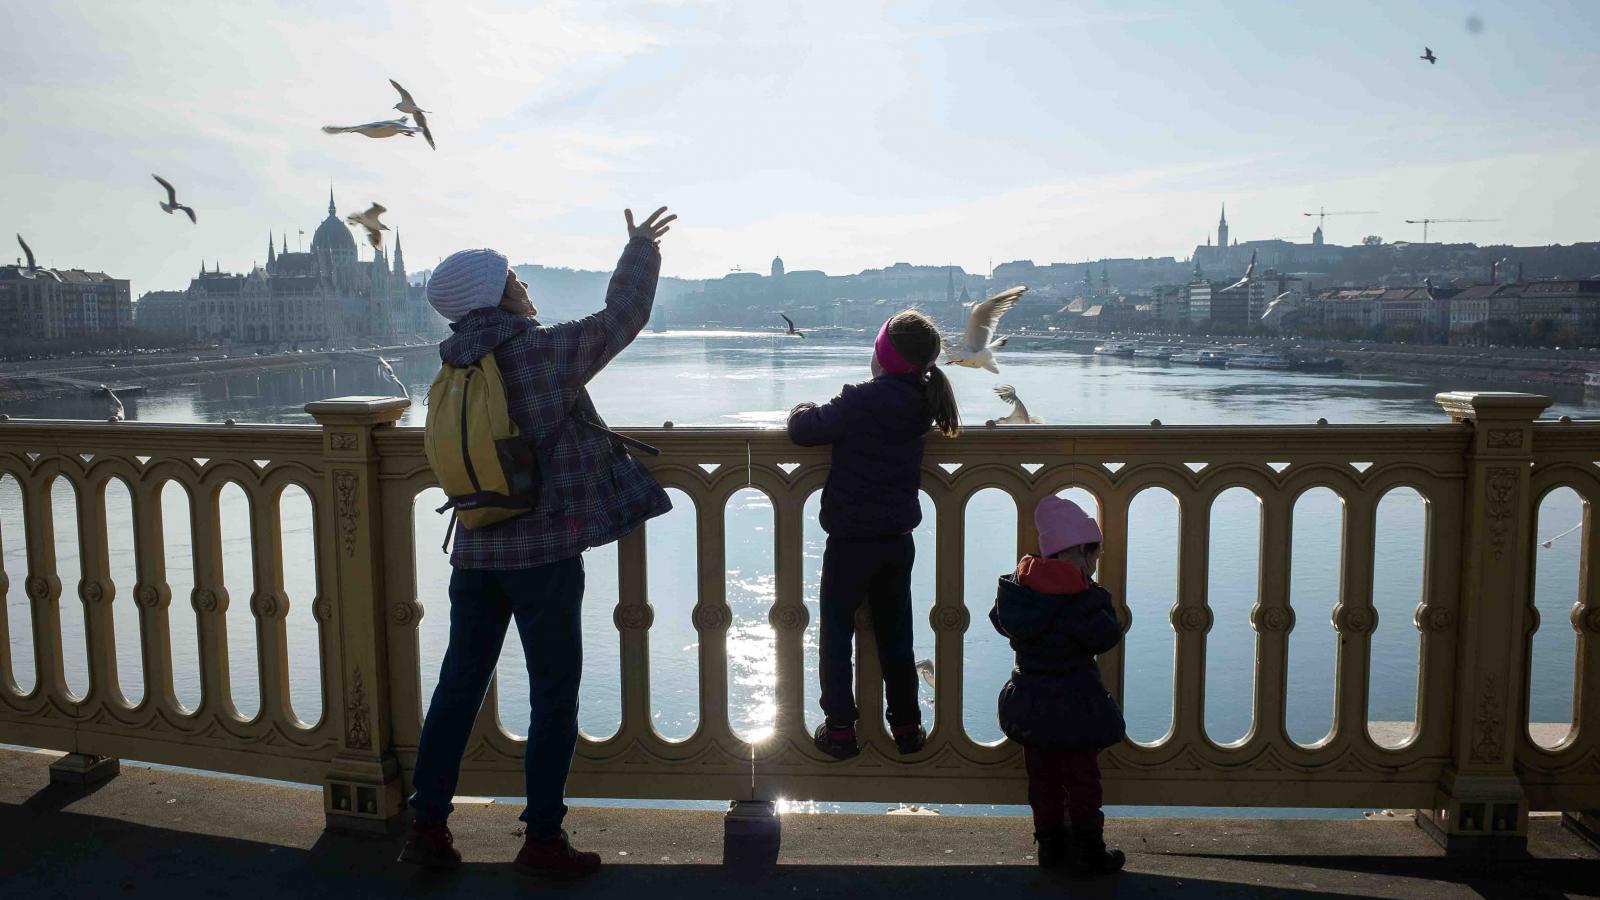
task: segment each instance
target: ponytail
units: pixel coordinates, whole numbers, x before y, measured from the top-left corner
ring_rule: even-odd
[[[886,325],[886,334],[894,349],[909,364],[926,372],[921,381],[927,409],[942,433],[950,438],[960,434],[959,413],[952,387],[946,376],[935,364],[942,345],[942,340],[934,323],[926,315],[914,310],[907,310],[893,316]]]
[[[952,387],[946,375],[935,365],[929,371],[923,385],[924,393],[928,407],[940,431],[947,437],[956,437],[960,434],[959,413]]]

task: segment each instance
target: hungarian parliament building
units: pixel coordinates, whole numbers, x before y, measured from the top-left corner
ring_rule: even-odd
[[[409,284],[398,234],[394,243],[393,258],[379,248],[369,261],[358,260],[357,245],[350,228],[338,217],[331,190],[327,217],[316,229],[307,252],[289,252],[286,235],[280,250],[269,235],[266,264],[243,274],[222,272],[219,265],[208,271],[203,264],[186,291],[153,292],[138,299],[136,324],[141,330],[181,334],[191,339],[237,344],[314,345],[365,342],[387,345],[437,337],[444,324],[426,302],[423,287]]]

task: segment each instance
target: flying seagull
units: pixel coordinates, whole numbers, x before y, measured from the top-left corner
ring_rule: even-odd
[[[1425,53],[1418,58],[1424,60],[1430,63],[1430,65],[1436,64],[1437,58],[1434,54],[1431,48],[1425,46]]]
[[[328,134],[357,133],[372,138],[388,138],[399,134],[409,137],[419,133],[421,129],[409,124],[406,116],[402,116],[398,119],[380,121],[352,126],[322,126],[323,132]]]
[[[1555,541],[1565,537],[1577,531],[1583,527],[1583,523],[1581,522],[1571,528],[1555,536],[1539,543],[1543,549],[1551,549]]]
[[[421,109],[415,102],[411,94],[391,77],[390,82],[400,95],[401,100],[392,107],[403,113],[407,113],[413,116],[424,137],[432,149],[436,149],[425,115],[428,111]]]
[[[110,415],[107,421],[123,421],[125,413],[124,406],[115,393],[106,384],[102,384],[97,388],[96,393],[108,398]]]
[[[1280,328],[1284,326],[1289,316],[1298,310],[1298,303],[1292,292],[1283,292],[1270,302],[1260,318],[1260,322],[1264,325],[1275,328]]]
[[[779,315],[785,322],[787,326],[787,335],[804,339],[805,335],[801,332],[797,330],[791,319],[784,314],[780,312]]]
[[[177,203],[174,186],[158,175],[151,175],[166,191],[169,198],[164,202],[160,202],[160,206],[163,211],[170,214],[180,210],[186,213],[193,223],[198,224],[195,212],[191,207]]]
[[[916,660],[915,667],[922,679],[928,686],[931,690],[935,688],[935,670],[933,660],[926,658]]]
[[[1254,272],[1257,260],[1257,252],[1252,249],[1252,257],[1242,278],[1237,282],[1224,289],[1224,291],[1231,291],[1243,287],[1247,287],[1254,279]]]
[[[379,216],[387,211],[381,204],[373,203],[368,209],[363,212],[347,216],[346,220],[349,224],[360,226],[365,229],[369,242],[375,249],[381,247],[382,238],[379,231],[388,230],[387,226],[379,222]]]
[[[1018,396],[1013,386],[1009,384],[995,386],[994,391],[1002,402],[1010,404],[1013,411],[1005,417],[995,420],[996,424],[1043,424],[1043,419],[1030,415],[1025,406]]]
[[[1015,306],[1027,287],[1017,286],[993,295],[973,306],[967,320],[965,331],[959,344],[944,342],[947,363],[972,368],[982,368],[993,373],[999,373],[992,353],[1006,344],[1006,339],[993,340],[993,335],[1000,318]]]
[[[20,234],[16,234],[17,240],[24,253],[27,265],[25,272],[19,267],[19,275],[25,278],[33,278],[39,273],[34,254],[29,246],[23,239]]]

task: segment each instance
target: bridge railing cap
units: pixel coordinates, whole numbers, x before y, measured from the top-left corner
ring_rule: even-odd
[[[1458,421],[1473,421],[1487,419],[1533,420],[1552,403],[1552,398],[1543,395],[1517,392],[1482,392],[1457,391],[1438,393],[1435,398],[1448,415]]]
[[[310,402],[304,408],[319,424],[366,425],[388,424],[397,421],[411,405],[411,401],[405,397],[351,396]]]

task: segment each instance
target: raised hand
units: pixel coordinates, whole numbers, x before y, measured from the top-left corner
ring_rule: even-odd
[[[631,209],[625,209],[625,216],[629,238],[642,237],[658,242],[662,235],[671,229],[669,223],[677,218],[676,214],[667,215],[664,219],[660,217],[667,212],[667,207],[663,206],[659,208],[641,224],[635,225]]]

